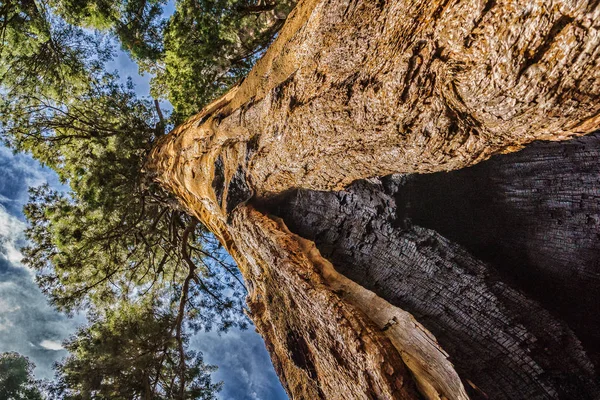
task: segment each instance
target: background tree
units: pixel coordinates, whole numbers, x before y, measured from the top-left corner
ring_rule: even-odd
[[[66,343],[66,348],[70,353],[66,360],[56,366],[59,379],[58,387],[64,399],[153,399],[199,399],[212,400],[220,389],[222,383],[212,384],[210,374],[216,367],[204,364],[200,353],[196,353],[188,349],[188,335],[178,336],[176,327],[177,307],[171,302],[166,301],[166,306],[154,301],[154,303],[120,303],[109,309],[100,313],[95,313],[89,326],[81,329]]]
[[[152,73],[152,93],[155,98],[164,98],[170,101],[175,111],[175,121],[179,122],[225,91],[235,82],[245,76],[262,51],[267,47],[277,33],[295,2],[291,0],[270,2],[239,0],[183,0],[175,2],[175,13],[171,16],[162,15],[166,0],[132,0],[122,1],[88,0],[84,1],[54,0],[44,3],[31,0],[27,10],[29,14],[43,7],[44,14],[32,19],[36,27],[41,26],[46,38],[50,30],[62,25],[63,30],[85,28],[110,33],[140,66],[140,71]],[[68,47],[58,50],[49,45],[50,52],[63,53]],[[64,59],[67,54],[59,54]],[[69,37],[73,34],[64,32]],[[77,49],[81,46],[70,46]]]
[[[8,145],[17,150],[31,152],[36,158],[56,171],[63,182],[70,184],[71,191],[67,196],[43,188],[33,192],[32,203],[25,208],[32,225],[29,234],[31,246],[25,250],[26,262],[38,271],[39,282],[57,306],[66,311],[91,305],[109,304],[115,297],[127,298],[144,294],[151,296],[156,287],[168,285],[186,288],[186,293],[204,293],[184,302],[190,310],[204,308],[204,312],[192,311],[208,330],[217,319],[219,328],[226,329],[232,325],[245,326],[240,295],[244,290],[241,280],[217,245],[195,220],[182,211],[174,200],[155,184],[145,179],[141,168],[152,143],[169,128],[156,102],[137,98],[132,84],[120,85],[116,75],[102,72],[103,57],[111,52],[103,48],[100,54],[84,46],[91,38],[84,31],[72,30],[69,43],[79,43],[84,49],[77,54],[88,56],[77,61],[82,69],[65,69],[60,81],[39,86],[36,82],[36,65],[26,63],[11,72],[5,91],[0,94],[0,135]],[[9,66],[22,62],[3,59]]]
[[[121,45],[135,60],[142,61],[155,60],[159,58],[163,50],[162,41],[165,19],[162,15],[163,7],[167,2],[166,0],[133,0],[117,1],[95,0],[76,1],[70,0],[51,0],[49,3],[56,14],[72,25],[104,31],[108,31],[118,38]]]
[[[165,26],[164,37],[164,53],[158,61],[148,69],[155,74],[152,80],[152,92],[154,96],[168,99],[174,108],[176,123],[198,111],[203,106],[227,90],[232,84],[246,76],[253,64],[274,38],[295,2],[291,0],[267,2],[256,2],[244,0],[182,0],[176,2],[176,11]]]
[[[176,2],[174,14],[168,18],[163,15],[164,0],[136,0],[117,2],[98,0],[84,1],[54,0],[46,2],[32,0],[18,3],[9,2],[1,9],[2,34],[2,65],[0,70],[3,86],[22,89],[29,84],[32,93],[39,95],[49,90],[64,91],[65,86],[70,88],[69,99],[78,96],[73,90],[77,79],[88,80],[90,71],[99,70],[111,54],[107,41],[112,37],[117,38],[122,47],[138,62],[141,71],[153,73],[152,91],[153,97],[169,99],[174,108],[173,121],[179,122],[222,93],[246,74],[261,53],[273,39],[293,5],[294,1],[264,2],[217,0],[184,0]],[[110,36],[103,36],[98,32],[106,32]]]
[[[7,400],[42,400],[42,395],[39,389],[40,382],[34,379],[33,374],[34,364],[26,357],[14,352],[0,353],[0,398]]]
[[[15,2],[4,2],[0,8],[0,80],[2,87],[2,104],[16,96],[21,101],[28,96],[43,97],[47,96],[55,100],[77,97],[80,89],[85,89],[90,77],[95,75],[102,69],[103,63],[111,54],[111,50],[106,46],[102,36],[87,32],[54,16],[47,3],[30,0]]]

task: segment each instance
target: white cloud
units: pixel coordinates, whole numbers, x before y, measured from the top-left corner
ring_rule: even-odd
[[[3,299],[0,299],[0,316],[3,314],[14,312],[20,310],[21,307],[18,305],[13,305]]]
[[[28,186],[37,186],[48,182],[52,188],[65,192],[69,189],[60,183],[55,173],[43,167],[29,156],[22,154],[14,154],[0,144],[0,352],[16,351],[30,358],[37,366],[34,371],[37,378],[53,379],[54,373],[52,367],[53,363],[60,360],[65,354],[60,342],[74,333],[77,326],[85,323],[85,318],[79,315],[72,321],[54,310],[35,282],[33,271],[21,264],[22,256],[20,250],[26,243],[24,232],[26,226],[21,209],[28,199]]]
[[[14,264],[20,263],[22,256],[21,252],[18,250],[19,244],[23,242],[24,238],[24,230],[26,226],[24,222],[21,221],[17,218],[11,215],[0,205],[0,254],[3,254],[7,260]]]
[[[0,317],[0,332],[3,331],[7,331],[14,326],[14,323],[11,321],[1,316]]]
[[[0,331],[9,331],[13,326],[14,328],[14,323],[11,318],[13,316],[9,315],[16,312],[21,309],[21,305],[10,304],[13,303],[4,299],[0,298]],[[0,293],[2,293],[3,286],[7,286],[4,282],[0,282]]]
[[[42,167],[40,163],[32,159],[31,155],[23,154],[13,154],[12,150],[0,145],[0,159],[10,160],[10,165],[14,170],[21,171],[23,180],[24,180],[23,185],[26,188],[30,186],[38,186],[49,181],[56,182],[55,174],[48,169]],[[21,199],[12,199],[10,200],[17,201]]]
[[[44,167],[30,156],[25,154],[13,154],[11,150],[0,144],[0,178],[0,204],[4,205],[10,214],[21,217],[22,207],[28,200],[28,188],[40,186],[45,183],[49,183],[53,188],[65,192],[68,188],[60,183],[57,175],[48,168]]]
[[[44,348],[48,350],[52,350],[55,351],[63,350],[64,348],[61,343],[55,341],[49,340],[43,340],[39,345]]]

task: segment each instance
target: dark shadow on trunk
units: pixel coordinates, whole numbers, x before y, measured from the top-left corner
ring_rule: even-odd
[[[520,152],[497,156],[474,167],[448,173],[408,176],[406,181],[396,192],[397,218],[401,220],[408,218],[415,224],[435,230],[447,238],[464,246],[476,257],[493,265],[503,277],[537,299],[553,312],[566,320],[582,341],[598,366],[600,352],[600,133],[564,142],[536,142]]]
[[[474,167],[449,173],[386,177],[379,180],[357,182],[342,192],[293,191],[270,201],[254,201],[264,210],[282,217],[292,231],[315,242],[321,253],[333,263],[338,271],[392,303],[410,312],[433,333],[451,358],[473,398],[508,399],[595,399],[599,394],[592,366],[574,334],[558,317],[564,319],[584,343],[584,348],[593,360],[598,360],[599,327],[600,197],[600,135],[596,134],[570,141],[556,143],[534,143],[521,152],[497,156]]]

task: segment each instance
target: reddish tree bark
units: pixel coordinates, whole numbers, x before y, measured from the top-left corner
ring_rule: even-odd
[[[475,164],[496,153],[513,151],[536,139],[557,140],[588,133],[600,127],[599,33],[600,8],[597,1],[552,1],[398,0],[374,2],[306,0],[297,4],[276,40],[244,81],[157,143],[147,163],[157,180],[174,192],[184,205],[217,235],[239,265],[249,287],[249,305],[258,331],[263,335],[283,384],[293,398],[415,398],[417,389],[427,398],[466,398],[466,389],[444,352],[426,329],[395,303],[346,278],[334,269],[351,271],[356,261],[325,260],[311,242],[289,231],[283,222],[255,208],[291,189],[340,190],[355,180],[397,173],[420,173],[458,169]],[[400,227],[381,222],[376,228],[421,247],[417,271],[444,271],[440,264],[454,272],[438,274],[437,290],[459,279],[471,296],[461,292],[439,293],[456,310],[471,309],[482,316],[475,325],[484,330],[456,337],[454,351],[464,350],[470,341],[492,350],[514,374],[487,372],[483,388],[465,376],[468,389],[483,396],[492,388],[493,398],[556,398],[567,396],[594,398],[598,393],[589,361],[572,332],[525,295],[515,290],[461,247],[428,230],[416,230],[408,240]],[[427,288],[433,276],[426,274],[406,287],[398,280],[401,290]],[[425,325],[444,327],[446,315],[433,313]],[[523,322],[520,308],[538,314],[539,322]],[[566,362],[563,367],[554,364],[563,354]],[[496,312],[485,316],[491,306]]]

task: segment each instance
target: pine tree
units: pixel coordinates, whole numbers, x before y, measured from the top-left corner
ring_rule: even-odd
[[[14,352],[0,353],[0,398],[7,400],[42,400],[42,395],[39,389],[40,383],[34,379],[33,374],[34,364],[26,357]]]
[[[177,328],[177,318],[176,309],[172,309],[173,304],[161,305],[156,300],[152,303],[119,303],[108,309],[94,314],[89,325],[79,330],[65,345],[70,354],[65,360],[57,365],[58,382],[55,386],[55,394],[59,393],[65,399],[153,399],[199,399],[210,400],[214,399],[222,384],[211,382],[210,374],[216,367],[204,364],[201,354],[188,349],[189,336],[180,334]]]

